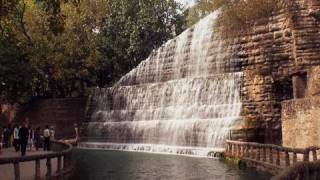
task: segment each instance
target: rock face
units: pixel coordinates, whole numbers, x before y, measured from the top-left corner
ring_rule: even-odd
[[[92,139],[102,138],[109,142],[130,142],[196,146],[213,147],[220,146],[228,133],[229,129],[233,124],[232,138],[241,140],[274,143],[280,144],[282,140],[281,125],[281,102],[292,99],[296,95],[304,96],[303,85],[299,82],[304,82],[302,74],[313,67],[320,64],[320,24],[319,13],[320,5],[318,0],[300,0],[286,1],[279,1],[283,7],[271,17],[260,21],[255,24],[252,32],[234,40],[222,41],[219,35],[219,30],[214,24],[216,15],[212,14],[197,25],[165,44],[160,48],[152,53],[149,58],[125,76],[113,88],[97,89],[90,99],[90,105],[87,112],[87,121],[84,126],[83,135]],[[318,88],[307,90],[312,94],[318,94]],[[298,88],[297,83],[303,87]]]
[[[320,124],[320,97],[319,93],[320,87],[320,66],[317,66],[304,73],[303,75],[307,74],[307,80],[301,84],[305,85],[304,87],[304,93],[305,97],[295,99],[286,101],[282,103],[282,125],[283,145],[289,147],[302,148],[306,148],[312,146],[320,146],[320,134],[319,130]],[[301,88],[301,86],[298,85],[298,88]]]
[[[283,114],[282,122],[283,146],[289,147],[300,148],[306,148],[312,146],[319,146],[320,142],[320,135],[319,131],[320,123],[320,96],[316,97],[308,98],[284,102],[283,105],[283,111],[282,116]]]
[[[242,108],[243,124],[238,130],[234,132],[234,137],[246,140],[281,144],[281,101],[292,99],[294,94],[298,92],[293,90],[293,75],[302,73],[310,68],[320,64],[320,23],[319,18],[315,15],[319,10],[319,1],[313,0],[295,0],[293,1],[283,1],[283,8],[272,17],[264,22],[257,23],[251,35],[241,38],[241,50],[238,56],[242,58],[242,64],[244,76],[243,78],[242,99],[243,104]]]
[[[13,105],[9,104],[0,104],[0,122],[1,128],[4,126],[6,126],[11,123],[14,119],[16,115],[16,113],[18,109],[18,105],[16,104]]]

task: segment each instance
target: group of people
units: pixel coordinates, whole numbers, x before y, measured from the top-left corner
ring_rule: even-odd
[[[3,127],[2,136],[1,135],[2,140],[1,142],[3,148],[9,148],[13,146],[16,152],[21,151],[21,156],[25,156],[27,148],[28,146],[30,151],[32,151],[34,147],[35,149],[36,150],[40,150],[38,149],[42,147],[44,151],[49,151],[50,149],[50,142],[55,139],[54,138],[55,132],[52,126],[50,129],[48,125],[43,130],[43,132],[39,126],[35,129],[34,129],[29,125],[25,122],[23,122],[20,126],[16,125],[12,128],[8,126]]]

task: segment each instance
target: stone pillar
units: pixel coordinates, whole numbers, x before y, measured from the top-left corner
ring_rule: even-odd
[[[293,75],[292,79],[293,83],[293,94],[295,99],[298,99],[303,98],[307,96],[307,85],[308,87],[307,78],[307,73],[301,73]]]

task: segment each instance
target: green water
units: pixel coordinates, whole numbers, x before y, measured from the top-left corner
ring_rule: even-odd
[[[179,156],[155,154],[140,153],[134,152],[102,151],[98,150],[75,150],[76,162],[76,173],[72,180],[133,180],[137,179],[146,180],[203,180],[211,179],[232,180],[262,180],[271,178],[268,175],[259,173],[252,169],[240,169],[234,166],[230,166],[219,160],[213,159]]]

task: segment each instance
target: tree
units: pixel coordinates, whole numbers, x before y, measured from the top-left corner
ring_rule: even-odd
[[[6,102],[12,103],[17,102],[23,102],[27,101],[32,94],[32,67],[28,63],[24,55],[20,53],[19,48],[15,44],[14,40],[5,39],[1,39],[0,42],[0,100]]]
[[[57,15],[48,14],[48,9],[40,4],[37,11],[32,11],[33,14],[32,21],[37,24],[30,29],[35,45],[30,54],[31,63],[36,69],[39,77],[41,77],[42,81],[39,95],[49,97],[68,97],[84,95],[87,87],[95,85],[96,80],[94,71],[96,58],[98,56],[95,44],[96,44],[96,35],[93,31],[95,27],[95,17],[93,7],[92,8],[93,1],[84,1],[80,4],[68,3],[61,4],[59,11],[52,11],[60,13]],[[58,19],[61,18],[60,20],[48,21],[48,16],[53,16]],[[58,28],[62,23],[64,27]],[[54,22],[58,22],[58,24],[52,23]]]
[[[184,28],[184,18],[179,5],[172,0],[165,1],[161,0],[152,1],[148,0],[55,0],[51,1],[45,0],[13,0],[13,1],[0,1],[0,76],[1,100],[20,101],[26,101],[33,97],[72,97],[85,95],[90,87],[110,85],[148,56],[151,51],[173,36],[173,31],[180,33]]]
[[[98,84],[101,86],[110,85],[119,78],[133,68],[148,56],[152,50],[158,47],[166,41],[174,36],[174,34],[178,34],[184,30],[184,25],[185,23],[183,15],[181,12],[181,6],[173,0],[164,1],[162,0],[120,0],[116,1],[112,0],[106,0],[106,5],[107,13],[103,19],[99,32],[99,39],[101,39],[99,47],[102,56],[98,63]]]
[[[0,101],[10,103],[19,102],[23,102],[27,101],[32,94],[32,89],[33,75],[32,69],[26,56],[22,48],[27,45],[30,41],[28,34],[26,32],[23,13],[24,15],[25,8],[24,4],[19,1],[5,1],[1,2],[0,21]],[[20,38],[24,39],[25,43],[24,43],[18,39]]]

